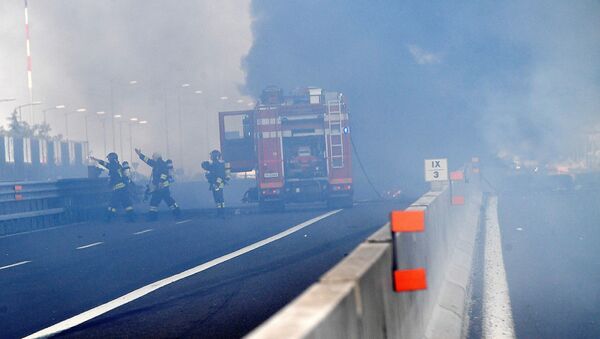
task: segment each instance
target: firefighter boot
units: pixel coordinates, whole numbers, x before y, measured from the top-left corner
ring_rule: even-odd
[[[178,205],[173,205],[175,206],[171,207],[173,215],[176,220],[181,220],[182,218],[181,214],[181,210]]]
[[[113,208],[109,207],[106,212],[104,220],[107,223],[111,222],[112,219],[116,217],[116,208]]]
[[[151,221],[150,222],[158,220],[158,206],[155,206],[151,205],[149,209],[149,211],[147,215],[147,221]]]
[[[134,212],[133,207],[130,206],[126,208],[126,213],[125,218],[126,216],[126,222],[133,223],[131,222],[135,222],[136,218],[136,216]]]

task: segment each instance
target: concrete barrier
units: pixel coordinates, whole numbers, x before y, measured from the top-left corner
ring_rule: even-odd
[[[475,239],[481,203],[479,180],[469,180],[464,189],[465,205],[452,205],[449,188],[445,186],[438,191],[427,192],[407,209],[425,211],[426,228],[424,233],[419,235],[407,233],[399,239],[400,255],[397,259],[397,266],[418,264],[427,269],[428,290],[412,292],[397,293],[393,292],[392,273],[393,251],[389,225],[385,225],[357,247],[350,255],[324,275],[321,279],[288,305],[248,335],[250,339],[276,338],[458,338],[462,335],[466,301]]]

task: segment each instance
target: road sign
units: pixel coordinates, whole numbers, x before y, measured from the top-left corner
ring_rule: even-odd
[[[427,182],[440,181],[448,181],[448,170],[447,159],[425,159],[425,179]]]

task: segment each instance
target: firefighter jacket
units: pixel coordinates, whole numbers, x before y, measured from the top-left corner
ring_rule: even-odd
[[[206,175],[207,180],[210,186],[209,189],[214,191],[222,189],[227,181],[230,179],[230,173],[229,164],[220,160],[218,161],[214,161],[209,163],[207,167],[208,171]]]
[[[138,155],[142,161],[149,165],[152,169],[150,190],[151,192],[161,189],[168,188],[170,184],[169,179],[169,171],[168,166],[166,162],[160,158],[156,160],[149,158],[143,154]]]
[[[109,183],[112,189],[112,190],[116,190],[125,188],[128,180],[124,173],[123,167],[119,163],[118,161],[112,161],[108,162],[101,160],[97,160],[98,164],[107,169],[109,173],[108,172],[109,178]]]
[[[175,174],[173,164],[170,160],[166,162],[168,171],[168,179],[170,183],[174,183],[175,181]]]
[[[124,182],[127,184],[125,185],[129,185],[133,184],[133,183],[131,175],[131,168],[128,166],[130,165],[124,164],[126,165],[122,165],[122,173],[124,180]]]

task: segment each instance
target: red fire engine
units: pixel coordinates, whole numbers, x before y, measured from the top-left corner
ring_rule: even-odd
[[[284,96],[283,91],[275,87],[264,89],[260,101],[253,110],[226,112],[219,112],[221,147],[224,160],[230,163],[232,172],[246,172],[255,170],[257,185],[253,195],[261,207],[270,208],[281,208],[288,202],[326,201],[330,206],[352,207],[353,188],[351,166],[351,147],[347,108],[342,94],[337,92],[328,92],[318,88],[309,88],[297,91],[288,96]]]

